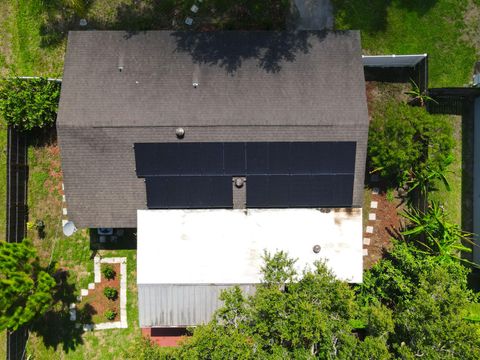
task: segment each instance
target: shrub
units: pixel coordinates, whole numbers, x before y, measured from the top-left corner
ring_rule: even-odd
[[[110,287],[106,287],[103,292],[106,297],[110,300],[114,300],[116,299],[118,295],[118,291],[114,288]]]
[[[428,173],[440,174],[445,172],[446,168],[452,161],[452,150],[455,143],[453,137],[453,129],[448,117],[428,114],[424,108],[410,106],[392,101],[388,103],[374,114],[369,133],[368,152],[372,167],[384,177],[392,181],[394,185],[401,186],[411,182],[413,178],[428,170]]]
[[[112,321],[110,320],[114,320],[117,314],[115,310],[111,309],[105,311],[104,315],[106,319]]]
[[[116,273],[112,266],[108,265],[107,265],[103,267],[102,272],[102,273],[106,279],[111,280],[115,278],[116,274]]]
[[[60,84],[43,78],[35,79],[26,79],[15,78],[11,79],[4,79],[0,84],[0,114],[8,125],[11,125],[23,130],[30,130],[34,128],[41,128],[50,126],[54,124],[56,117],[60,93]]]

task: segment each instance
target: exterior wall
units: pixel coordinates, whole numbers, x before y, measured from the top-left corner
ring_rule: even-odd
[[[144,180],[137,178],[135,171],[135,160],[133,146],[134,142],[162,142],[265,141],[357,141],[353,198],[353,207],[361,207],[363,202],[363,192],[367,142],[368,138],[368,124],[364,125],[320,126],[232,126],[186,127],[184,139],[178,140],[175,135],[175,127],[102,127],[86,128],[59,126],[58,130],[64,177],[64,181],[69,220],[73,221],[78,228],[95,227],[136,227],[136,210],[146,208],[146,194]]]

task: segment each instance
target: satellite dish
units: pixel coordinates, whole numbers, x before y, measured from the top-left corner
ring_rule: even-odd
[[[71,221],[69,221],[65,223],[63,227],[63,232],[65,236],[69,236],[73,235],[73,233],[77,230],[73,222]]]

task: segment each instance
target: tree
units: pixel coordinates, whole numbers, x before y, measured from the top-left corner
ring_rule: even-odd
[[[20,243],[9,243],[2,241],[0,243],[0,330],[8,329],[15,330],[22,326],[31,322],[45,313],[52,305],[54,301],[52,291],[55,286],[55,280],[48,272],[39,265],[38,259],[34,248],[30,241],[26,240]]]
[[[441,179],[447,167],[452,161],[452,150],[454,146],[454,141],[452,135],[453,129],[447,117],[428,114],[424,108],[409,106],[403,103],[389,102],[374,114],[369,133],[368,154],[374,170],[397,185],[402,186],[413,180],[420,173],[426,172],[425,179],[436,180]]]
[[[474,293],[468,289],[467,282],[468,270],[459,262],[438,263],[432,255],[421,253],[405,242],[396,242],[393,249],[371,269],[365,273],[364,283],[357,288],[358,298],[361,304],[367,307],[367,334],[376,335],[376,340],[384,338],[388,349],[393,358],[412,359],[419,357],[430,359],[480,359],[480,343],[475,326],[464,319],[463,314],[467,306],[476,300]]]
[[[323,263],[317,263],[313,270],[298,274],[294,267],[295,261],[281,252],[274,255],[265,254],[265,265],[263,269],[263,282],[258,285],[255,295],[246,298],[238,287],[228,290],[221,295],[225,305],[216,313],[214,320],[206,326],[196,328],[191,339],[187,340],[180,349],[179,358],[244,358],[326,358],[341,357],[348,358],[357,341],[352,332],[351,320],[357,315],[357,309],[353,293],[348,284],[336,279]]]
[[[390,339],[391,346],[395,351],[398,358],[455,359],[480,359],[480,340],[478,336],[477,327],[463,319],[463,311],[470,302],[470,295],[449,271],[441,266],[435,265],[429,273],[422,274],[413,297],[408,301],[402,302],[394,311],[395,332]]]
[[[7,124],[23,130],[30,130],[34,128],[41,128],[50,126],[55,123],[60,93],[60,84],[43,78],[31,79],[11,78],[13,79],[4,79],[0,84],[0,113]]]

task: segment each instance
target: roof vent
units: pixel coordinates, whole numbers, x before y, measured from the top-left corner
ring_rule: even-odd
[[[185,134],[185,130],[181,127],[178,127],[175,131],[175,133],[177,137],[177,138],[181,139],[183,138]]]
[[[197,88],[199,84],[197,82],[193,82],[192,84],[194,88]]]
[[[317,254],[319,253],[321,249],[320,244],[319,246],[318,244],[313,247],[313,252]]]
[[[244,179],[240,178],[236,178],[235,181],[235,186],[238,188],[242,188],[244,184]]]

